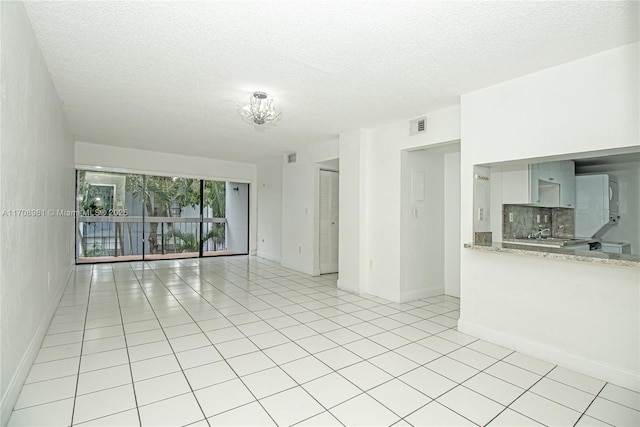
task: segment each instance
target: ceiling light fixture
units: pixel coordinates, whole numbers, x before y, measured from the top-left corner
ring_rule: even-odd
[[[276,111],[274,104],[273,99],[263,92],[255,92],[250,95],[250,103],[243,105],[238,105],[238,110],[242,117],[249,122],[263,128],[269,126],[280,118],[281,114],[281,111]]]

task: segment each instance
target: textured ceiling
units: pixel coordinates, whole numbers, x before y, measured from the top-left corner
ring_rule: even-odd
[[[329,140],[348,129],[378,126],[458,104],[460,94],[638,40],[638,2],[513,1],[509,2],[409,1],[259,1],[159,2],[26,2],[26,8],[76,139],[103,144],[233,160],[254,161]],[[284,111],[279,124],[260,132],[242,120],[234,107],[255,90],[267,91]]]

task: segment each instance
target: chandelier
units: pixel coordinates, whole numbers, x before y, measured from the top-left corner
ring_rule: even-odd
[[[266,127],[279,119],[281,115],[281,111],[276,111],[274,104],[273,99],[263,92],[255,92],[250,95],[249,103],[244,105],[238,105],[238,110],[242,117],[249,122],[261,127]]]

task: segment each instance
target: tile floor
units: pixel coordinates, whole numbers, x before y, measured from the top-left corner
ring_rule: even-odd
[[[457,332],[459,301],[451,296],[440,296],[398,305],[376,297],[351,295],[336,289],[336,275],[312,277],[281,268],[278,264],[252,257],[225,258],[127,263],[77,267],[56,312],[41,349],[22,390],[8,425],[13,426],[133,426],[304,425],[308,426],[469,425],[514,426],[532,425],[589,426],[603,425],[640,426],[640,394],[527,356]]]

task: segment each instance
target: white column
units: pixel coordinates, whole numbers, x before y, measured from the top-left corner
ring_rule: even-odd
[[[367,248],[367,215],[366,208],[367,194],[366,189],[367,157],[367,136],[365,130],[357,129],[341,133],[339,141],[340,165],[339,199],[340,211],[339,260],[339,273],[338,288],[347,291],[357,293],[364,293],[366,278]]]

